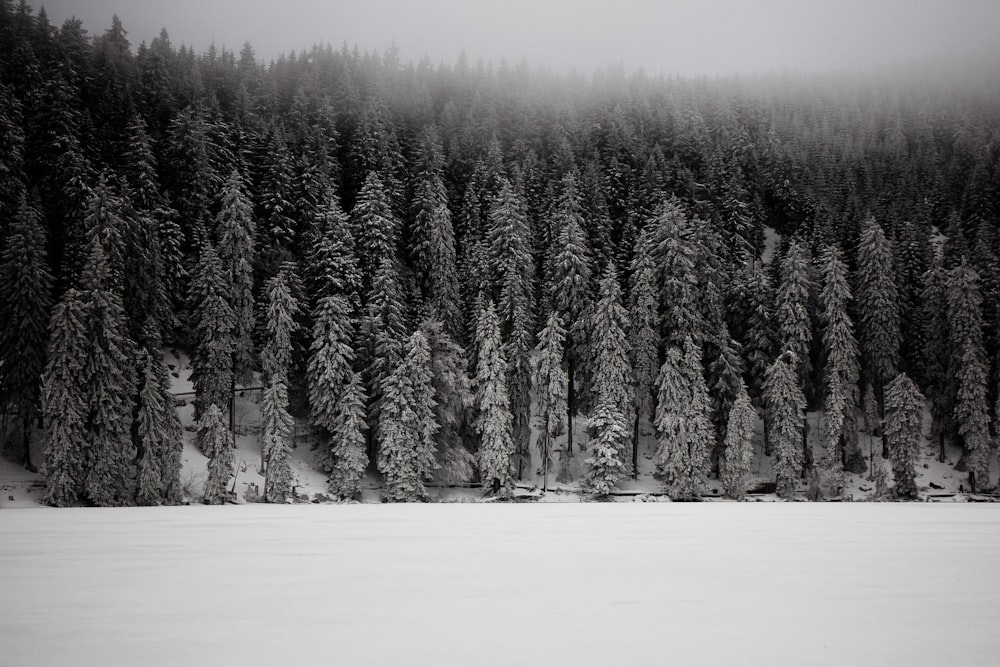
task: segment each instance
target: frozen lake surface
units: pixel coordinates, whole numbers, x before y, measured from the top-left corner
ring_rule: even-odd
[[[0,666],[200,665],[806,665],[996,665],[1000,659],[1000,505],[705,503],[653,504],[250,506],[114,509],[10,510],[0,512]]]

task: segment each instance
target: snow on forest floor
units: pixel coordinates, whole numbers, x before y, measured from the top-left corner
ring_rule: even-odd
[[[1000,508],[995,505],[702,503],[630,505],[327,505],[133,508],[0,512],[0,665],[113,665],[570,665],[995,665],[1000,651]]]

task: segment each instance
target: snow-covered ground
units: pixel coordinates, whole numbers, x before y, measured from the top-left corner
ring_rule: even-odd
[[[0,511],[0,665],[91,665],[280,665],[995,665],[1000,651],[1000,510],[996,505],[884,504],[702,504],[422,505],[322,505]]]

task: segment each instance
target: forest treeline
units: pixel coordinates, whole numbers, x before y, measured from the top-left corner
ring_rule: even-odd
[[[557,76],[521,65],[403,63],[393,48],[382,54],[319,46],[262,64],[248,43],[238,52],[174,47],[167,32],[134,48],[118,18],[93,36],[75,19],[54,27],[42,10],[0,1],[0,389],[7,454],[44,471],[51,505],[178,503],[182,432],[161,350],[176,347],[190,356],[199,447],[210,458],[204,500],[224,503],[233,470],[230,407],[236,386],[263,385],[262,428],[267,500],[282,502],[290,495],[289,438],[297,419],[312,425],[334,495],[356,499],[368,468],[378,471],[386,500],[425,500],[428,481],[478,482],[500,493],[529,471],[531,447],[559,480],[567,480],[571,456],[586,456],[584,486],[601,497],[634,472],[639,425],[649,420],[659,443],[655,469],[672,498],[697,498],[712,475],[737,499],[745,492],[757,419],[762,418],[779,494],[788,497],[812,470],[836,496],[846,470],[861,471],[857,423],[883,434],[897,494],[911,498],[925,403],[943,459],[947,442],[958,446],[973,489],[986,490],[997,422],[1000,355],[1000,86],[829,75],[683,79],[606,70],[589,77]],[[805,410],[822,409],[822,458],[805,445]],[[768,263],[760,261],[767,227],[781,238]],[[586,455],[573,440],[573,420],[587,419]],[[31,461],[32,434],[43,439],[44,461]]]

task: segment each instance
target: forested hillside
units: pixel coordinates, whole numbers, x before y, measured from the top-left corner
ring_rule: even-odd
[[[803,477],[819,477],[826,496],[838,497],[846,470],[865,471],[857,429],[881,432],[896,495],[910,498],[926,408],[943,461],[946,445],[960,447],[971,490],[985,491],[1000,417],[1000,77],[984,74],[956,77],[801,75],[690,79],[606,71],[589,76],[556,76],[526,65],[407,62],[393,48],[381,54],[323,45],[263,64],[250,46],[199,53],[173,44],[166,30],[149,43],[133,44],[116,16],[107,30],[73,21],[53,27],[43,11],[1,0],[0,15],[0,393],[5,457],[44,471],[50,505],[179,503],[182,430],[162,350],[179,350],[191,360],[198,448],[209,458],[204,501],[225,503],[233,473],[231,404],[237,387],[260,387],[266,501],[284,502],[290,495],[289,438],[295,423],[311,424],[334,497],[356,499],[366,471],[376,471],[385,501],[426,500],[429,482],[476,483],[503,497],[525,473],[535,450],[554,480],[568,481],[570,457],[586,457],[583,488],[601,498],[634,473],[640,424],[655,428],[657,476],[672,499],[698,498],[713,477],[735,498],[743,497],[757,419],[762,417],[778,495],[792,498]],[[822,456],[807,445],[805,411],[822,410]],[[572,438],[575,420],[587,422],[586,452]],[[780,240],[762,262],[765,236]]]

